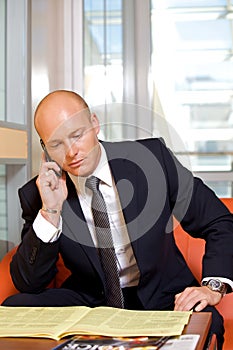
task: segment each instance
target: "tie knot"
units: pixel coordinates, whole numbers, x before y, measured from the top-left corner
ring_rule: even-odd
[[[100,179],[94,176],[90,176],[92,177],[87,178],[86,183],[85,185],[94,192],[96,192],[100,189],[99,188]]]

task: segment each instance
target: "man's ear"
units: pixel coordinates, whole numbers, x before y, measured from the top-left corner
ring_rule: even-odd
[[[97,135],[98,134],[100,130],[100,127],[99,120],[95,113],[92,113],[91,116],[91,122],[94,129],[95,127],[95,131]]]

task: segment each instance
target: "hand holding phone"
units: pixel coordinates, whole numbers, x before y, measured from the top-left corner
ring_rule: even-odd
[[[40,194],[42,205],[40,213],[43,217],[53,225],[56,227],[59,227],[60,217],[64,201],[66,200],[68,193],[66,182],[66,176],[61,167],[53,160],[51,158],[47,151],[45,145],[41,139],[40,141],[41,145],[44,152],[40,169],[36,182]],[[55,165],[57,164],[59,168]]]
[[[53,158],[52,160],[47,150],[43,141],[42,140],[41,138],[40,141],[40,142],[43,150],[45,154],[46,161],[49,162],[54,162]],[[57,163],[55,163],[59,166],[60,170],[58,171],[54,171],[56,170],[52,169],[55,173],[58,178],[60,178],[62,175],[62,170],[61,166]]]

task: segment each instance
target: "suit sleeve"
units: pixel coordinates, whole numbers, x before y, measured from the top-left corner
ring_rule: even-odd
[[[53,243],[45,243],[37,237],[33,229],[33,223],[41,207],[41,200],[35,182],[31,180],[29,183],[19,190],[19,196],[22,209],[22,216],[24,220],[24,225],[22,231],[22,240],[12,260],[10,268],[12,279],[17,289],[21,292],[37,293],[44,289],[51,281],[54,277],[57,271],[56,266],[56,262],[58,258],[59,244],[59,240]]]
[[[233,280],[233,216],[222,202],[209,187],[205,185],[201,179],[194,177],[190,171],[181,165],[171,152],[161,142],[161,147],[165,168],[170,204],[174,215],[180,222],[184,230],[192,236],[196,238],[201,238],[206,241],[205,252],[203,259],[203,278],[207,276],[220,276]]]

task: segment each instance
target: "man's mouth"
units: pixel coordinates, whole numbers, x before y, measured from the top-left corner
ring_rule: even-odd
[[[84,158],[80,159],[74,161],[70,163],[69,164],[70,169],[71,168],[75,168],[80,166],[84,160]]]

